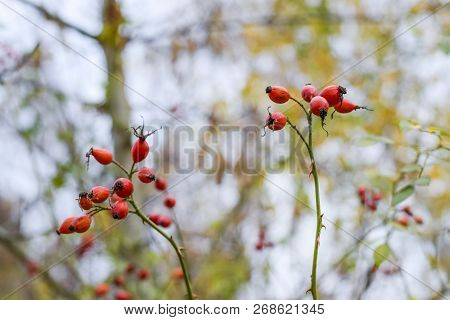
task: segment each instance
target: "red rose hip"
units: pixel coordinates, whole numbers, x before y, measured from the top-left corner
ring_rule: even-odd
[[[88,194],[87,192],[83,192],[79,194],[79,198],[78,199],[79,205],[82,209],[87,210],[91,209],[93,205],[93,202],[88,198]]]
[[[92,202],[97,203],[101,203],[105,201],[109,196],[111,192],[110,189],[107,188],[102,186],[95,186],[97,187],[93,187],[88,194],[88,197]]]
[[[143,183],[150,183],[156,179],[156,178],[155,174],[153,170],[145,166],[138,171],[138,179]]]
[[[107,165],[111,163],[113,161],[113,157],[112,153],[107,150],[103,149],[95,148],[91,148],[87,154],[86,155],[87,158],[90,159],[88,158],[92,155],[99,163],[103,165]]]
[[[58,235],[65,234],[70,234],[74,232],[74,231],[70,229],[70,227],[75,220],[77,218],[72,216],[67,218],[66,218],[60,226],[56,231],[56,232]]]
[[[282,104],[290,100],[290,95],[289,91],[285,88],[281,86],[269,86],[266,88],[266,92],[271,100],[276,103],[278,104]]]
[[[155,182],[155,185],[156,189],[161,190],[165,190],[167,187],[167,183],[165,179],[161,178],[157,178]]]
[[[326,116],[329,108],[329,104],[325,98],[321,96],[317,96],[313,98],[312,99],[310,103],[310,109],[313,114],[319,117],[320,117],[323,121]]]
[[[125,178],[120,178],[115,181],[113,189],[116,194],[120,197],[123,198],[127,198],[133,193],[134,189],[132,182],[129,179]]]
[[[331,85],[326,87],[321,91],[319,95],[326,99],[330,107],[331,106],[336,106],[337,104],[341,104],[343,100],[343,94],[347,94],[346,88],[343,87],[338,85]]]
[[[115,204],[111,206],[110,212],[113,219],[117,219],[118,220],[123,219],[126,217],[127,217],[129,211],[127,202],[125,201],[127,200],[120,200],[115,203]]]
[[[271,113],[269,111],[269,115],[266,118],[266,126],[270,129],[274,131],[277,131],[283,129],[287,122],[287,118],[283,113],[279,112],[275,112]]]
[[[84,215],[79,217],[74,220],[69,228],[71,230],[74,232],[79,233],[83,233],[87,231],[90,227],[91,223],[91,216],[89,215]]]
[[[316,88],[310,84],[306,84],[303,88],[301,92],[302,97],[306,102],[310,102],[312,98],[313,98],[318,95],[318,92]]]
[[[165,197],[164,204],[167,208],[172,208],[176,205],[176,201],[175,197],[168,195]]]

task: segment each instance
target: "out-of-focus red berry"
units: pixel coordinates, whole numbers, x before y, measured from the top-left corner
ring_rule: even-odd
[[[109,285],[106,283],[101,283],[95,288],[94,292],[96,297],[101,297],[105,295],[109,292]]]
[[[168,208],[172,208],[176,205],[176,201],[175,197],[168,195],[167,195],[164,200],[164,205]]]
[[[165,179],[161,178],[157,178],[155,182],[155,185],[156,189],[161,190],[165,190],[167,187],[167,183]]]
[[[140,280],[144,280],[148,278],[150,276],[150,272],[148,270],[144,269],[140,269],[137,273],[137,275]]]
[[[115,299],[118,300],[131,300],[132,298],[131,294],[128,291],[124,290],[118,290],[115,294]]]

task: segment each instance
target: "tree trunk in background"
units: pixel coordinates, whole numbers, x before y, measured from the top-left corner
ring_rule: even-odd
[[[120,27],[124,20],[118,2],[114,0],[105,0],[103,10],[103,29],[99,36],[99,42],[103,50],[106,61],[108,74],[107,78],[105,102],[104,109],[111,116],[112,124],[112,135],[114,142],[115,158],[127,167],[131,166],[130,149],[131,145],[130,140],[130,136],[128,131],[130,118],[130,106],[126,96],[124,82],[123,59],[122,55],[126,44],[126,39],[120,35]]]

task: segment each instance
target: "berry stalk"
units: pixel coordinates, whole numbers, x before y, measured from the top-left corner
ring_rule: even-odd
[[[134,207],[135,211],[134,213],[142,219],[146,223],[160,234],[166,239],[167,239],[174,249],[176,253],[180,263],[181,269],[182,267],[184,280],[186,286],[188,298],[193,301],[194,296],[188,272],[187,264],[181,248],[177,245],[172,236],[170,236],[162,230],[152,221],[148,217],[144,215],[140,209],[135,203],[131,196],[128,200],[130,204]]]
[[[317,268],[318,254],[320,242],[320,236],[321,230],[323,226],[322,221],[323,216],[321,212],[320,203],[320,191],[318,177],[318,173],[314,155],[313,143],[312,138],[312,112],[307,112],[303,105],[296,99],[291,99],[301,106],[305,112],[307,116],[308,126],[308,143],[301,133],[293,123],[287,118],[287,122],[302,140],[306,145],[311,162],[311,174],[313,175],[315,190],[316,214],[316,228],[314,246],[313,261],[312,265],[311,278],[311,288],[307,291],[311,291],[314,300],[318,300],[317,283]]]

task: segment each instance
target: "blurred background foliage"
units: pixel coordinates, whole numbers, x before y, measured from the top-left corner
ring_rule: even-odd
[[[169,179],[170,193],[177,197],[176,215],[181,230],[168,230],[180,242],[182,236],[195,293],[200,299],[308,299],[315,221],[312,182],[308,176],[308,163],[297,156],[303,152],[295,137],[287,129],[259,139],[260,132],[245,141],[247,150],[263,147],[261,153],[236,154],[237,147],[224,138],[220,125],[236,126],[241,129],[263,125],[269,103],[263,89],[273,83],[288,87],[296,98],[305,82],[320,88],[332,82],[348,88],[348,97],[357,104],[373,107],[374,112],[358,112],[327,119],[328,138],[316,121],[314,140],[319,168],[326,229],[322,234],[319,261],[319,290],[323,299],[439,299],[448,296],[448,273],[450,269],[448,123],[450,97],[450,14],[447,1],[396,0],[395,5],[387,0],[0,1],[0,107],[2,154],[0,158],[0,296],[14,299],[95,299],[94,287],[106,281],[113,289],[105,298],[113,297],[114,290],[124,286],[137,299],[183,299],[186,290],[177,275],[177,259],[170,246],[133,216],[116,226],[106,214],[96,217],[94,226],[86,235],[59,237],[53,231],[65,217],[81,212],[74,199],[95,184],[110,185],[121,172],[92,163],[86,172],[84,153],[93,145],[114,150],[116,160],[130,166],[129,152],[132,140],[128,127],[140,124],[142,116],[148,126],[156,128],[163,124],[166,129],[151,138],[152,154],[147,164]],[[199,166],[206,162],[214,166],[209,175],[197,168],[181,174],[173,168],[187,160],[176,152],[176,135],[172,134],[178,126],[192,126],[193,133],[204,132],[202,144],[194,139],[195,163]],[[163,211],[162,196],[146,185],[136,192],[146,212]],[[363,185],[383,196],[376,210],[370,210],[359,203],[357,187]],[[275,174],[266,169],[268,162],[254,175],[242,169],[249,158],[268,161],[282,171]],[[296,105],[275,106],[302,128],[307,121]],[[409,218],[409,226],[403,226],[396,221],[406,205],[425,220],[421,226]],[[129,263],[152,272],[148,279],[139,280],[135,272],[125,272]],[[256,246],[262,234],[269,245],[259,251]],[[116,277],[125,276],[124,285]]]

